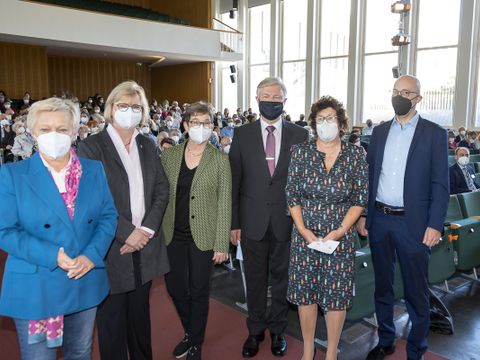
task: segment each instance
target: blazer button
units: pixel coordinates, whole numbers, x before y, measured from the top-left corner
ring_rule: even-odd
[[[195,198],[195,196],[191,196],[191,199],[194,200]]]
[[[48,229],[49,228],[52,226],[49,224],[44,224],[44,228]]]
[[[193,215],[190,217],[193,219],[196,217]]]
[[[93,219],[89,219],[88,221],[88,225],[89,224],[93,222]]]

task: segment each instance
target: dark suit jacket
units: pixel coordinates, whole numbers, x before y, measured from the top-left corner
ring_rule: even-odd
[[[111,294],[126,292],[135,289],[135,282],[132,256],[140,256],[142,285],[169,270],[167,255],[163,232],[160,228],[169,197],[169,185],[160,160],[151,141],[147,138],[139,134],[136,138],[143,175],[145,200],[145,214],[141,225],[155,231],[155,235],[149,242],[146,247],[138,253],[120,255],[120,249],[135,228],[131,221],[131,214],[128,177],[119,155],[107,131],[105,130],[98,134],[89,137],[78,144],[78,155],[92,159],[99,160],[103,163],[112,195],[119,214],[119,219],[114,241],[107,255],[106,265],[111,287]]]
[[[449,168],[450,180],[450,194],[455,194],[467,192],[470,192],[464,176],[463,172],[457,162]],[[467,165],[467,169],[472,178],[477,189],[480,187],[476,182],[475,175],[474,171],[471,165]]]
[[[404,180],[404,205],[407,224],[412,235],[417,239],[422,239],[426,228],[431,227],[442,233],[449,200],[448,153],[447,132],[436,124],[420,117],[412,141],[408,154]],[[367,155],[367,161],[369,165],[369,181],[370,187],[367,222],[367,228],[371,227],[375,212],[375,203],[386,141],[393,119],[374,128]]]
[[[241,229],[243,235],[251,239],[261,240],[264,236],[271,221],[273,230],[278,241],[290,241],[293,220],[287,215],[286,195],[285,190],[290,159],[290,150],[293,145],[304,142],[308,139],[308,131],[289,122],[283,121],[282,135],[280,153],[273,177],[269,173],[262,137],[260,120],[255,122],[236,128],[229,155],[232,173],[232,229]]]

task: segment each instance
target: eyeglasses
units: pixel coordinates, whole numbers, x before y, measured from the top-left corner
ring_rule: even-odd
[[[418,93],[404,89],[399,91],[399,90],[394,89],[390,92],[392,92],[392,96],[396,96],[401,95],[403,97],[407,98],[412,94],[418,95]]]
[[[139,113],[143,111],[143,107],[141,105],[135,104],[131,105],[131,106],[125,103],[117,103],[116,105],[118,110],[122,112],[126,112],[130,107],[134,113]]]
[[[198,128],[198,127],[202,126],[206,128],[211,128],[213,127],[213,123],[211,122],[202,122],[195,120],[189,122],[190,126],[194,128]]]
[[[320,124],[326,121],[328,123],[333,123],[337,120],[337,116],[335,115],[329,115],[325,117],[321,116],[317,116],[315,119],[315,122],[318,124]]]

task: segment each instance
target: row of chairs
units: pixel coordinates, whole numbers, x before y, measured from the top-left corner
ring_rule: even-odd
[[[184,25],[188,25],[190,24],[186,21],[170,17],[164,14],[137,6],[116,3],[98,0],[35,0],[33,1],[79,9],[112,14],[137,18],[162,22],[174,23]]]
[[[442,240],[437,246],[433,247],[429,265],[428,279],[431,286],[444,283],[448,291],[448,280],[457,272],[473,272],[473,279],[478,280],[476,268],[480,265],[480,191],[455,195],[451,195]],[[359,242],[356,255],[355,270],[355,294],[352,307],[347,314],[347,319],[353,321],[359,320],[373,314],[375,310],[374,305],[374,293],[375,289],[373,268],[370,249]],[[403,298],[403,284],[400,267],[397,260],[395,283],[395,296],[397,300]]]

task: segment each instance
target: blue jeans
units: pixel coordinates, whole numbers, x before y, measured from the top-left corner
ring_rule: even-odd
[[[80,312],[64,316],[63,352],[65,360],[91,360],[93,330],[96,313],[96,307]],[[46,342],[42,342],[34,344],[28,344],[28,320],[14,319],[16,326],[22,360],[56,360],[57,348],[47,348]]]

